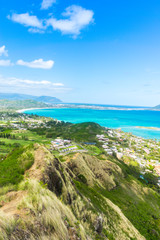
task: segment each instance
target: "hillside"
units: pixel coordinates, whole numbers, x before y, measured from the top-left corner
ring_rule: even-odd
[[[39,129],[38,125],[33,131],[41,135],[45,135],[47,138],[51,138],[62,137],[62,138],[71,139],[79,142],[86,141],[93,142],[91,141],[96,141],[96,134],[100,134],[102,133],[104,128],[99,125],[99,124],[91,122],[85,123],[74,124],[62,122],[58,122],[51,120],[45,125],[50,127],[51,128],[41,127]]]
[[[21,109],[32,108],[46,108],[51,106],[45,103],[39,102],[38,102],[34,100],[0,100],[0,109],[3,110],[8,110],[6,109],[13,110]]]
[[[0,218],[0,240],[20,240],[24,239],[43,240],[134,240],[156,240],[160,239],[160,201],[159,188],[155,173],[151,173],[153,159],[160,159],[160,144],[151,140],[144,140],[134,136],[117,130],[113,130],[104,128],[95,123],[88,123],[74,124],[55,121],[48,118],[15,113],[6,113],[0,113]],[[150,158],[149,167],[143,177],[139,166],[133,157],[133,151],[136,155],[136,143],[141,140],[141,151],[138,145],[138,160],[142,155],[147,163]],[[103,139],[108,143],[108,148],[113,149],[113,146],[117,146],[117,149],[124,149],[124,154],[122,158],[115,153],[111,155],[103,149],[104,144]],[[125,149],[129,149],[132,153],[131,157],[125,153]],[[145,154],[146,147],[150,148],[150,153]],[[68,139],[66,143],[62,144],[63,139]],[[70,149],[64,152],[60,149]],[[54,145],[58,143],[60,147]],[[143,151],[142,143],[145,147]]]
[[[9,101],[14,100],[34,100],[40,102],[52,104],[56,103],[60,103],[61,101],[61,100],[55,97],[45,96],[38,96],[40,97],[36,96],[23,94],[11,93],[0,93],[0,100],[11,100]]]
[[[116,185],[114,179],[118,177],[123,179],[123,174],[120,169],[114,164],[110,162],[103,162],[95,158],[84,155],[80,156],[76,155],[66,162],[62,163],[51,155],[45,147],[36,144],[30,151],[23,148],[21,157],[17,161],[21,161],[25,157],[26,164],[30,165],[29,156],[34,156],[34,163],[30,169],[26,172],[22,181],[20,177],[17,177],[17,190],[11,191],[1,196],[1,204],[0,215],[3,216],[3,222],[0,222],[1,231],[0,235],[1,239],[78,239],[104,239],[108,237],[111,239],[144,239],[143,237],[123,214],[118,207],[107,198],[93,189],[95,184],[101,188],[106,187],[112,188]],[[1,168],[2,176],[0,180],[1,187],[7,184],[15,183],[8,175],[5,170]],[[100,177],[96,178],[95,166],[101,164],[101,173],[106,172],[106,179]],[[15,157],[11,155],[5,161],[9,161]],[[119,176],[114,174],[114,170],[118,170]],[[110,167],[109,173],[104,169]],[[88,161],[91,163],[90,168],[88,168]],[[110,172],[114,175],[109,179]],[[7,191],[4,186],[2,191]],[[10,225],[10,231],[6,230]],[[6,177],[7,182],[3,182]],[[86,171],[91,174],[85,174]],[[3,176],[3,181],[1,180]]]
[[[28,147],[24,147],[10,154],[0,166],[1,173],[0,184],[1,188],[0,195],[0,213],[1,218],[0,223],[0,239],[75,239],[107,239],[124,240],[135,239],[139,240],[150,239],[159,239],[160,228],[158,225],[160,197],[156,192],[145,186],[130,174],[127,174],[126,169],[115,159],[108,159],[103,156],[103,160],[98,159],[97,157],[86,154],[75,154],[71,156],[64,157],[63,162],[56,158],[42,145],[36,145]],[[15,158],[18,165],[13,168],[12,163]],[[145,222],[145,226],[140,223]]]
[[[59,99],[54,97],[46,96],[39,96],[41,97],[36,97],[35,100],[41,102],[52,104],[59,103],[63,102]]]

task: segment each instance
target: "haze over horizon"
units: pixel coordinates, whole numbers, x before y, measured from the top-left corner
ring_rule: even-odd
[[[45,95],[60,98],[63,102],[78,103],[108,104],[115,105],[146,106],[155,106],[159,104],[160,73],[159,69],[160,59],[160,4],[157,0],[151,1],[134,1],[102,0],[97,2],[80,0],[78,1],[42,0],[22,2],[9,0],[1,3],[0,16],[1,23],[0,32],[0,92],[8,93],[18,93],[29,94],[38,96]]]

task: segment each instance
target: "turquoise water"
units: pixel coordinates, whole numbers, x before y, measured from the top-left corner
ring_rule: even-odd
[[[106,110],[84,109],[78,108],[65,108],[45,109],[26,110],[25,113],[30,114],[36,114],[40,116],[43,116],[55,118],[59,120],[65,121],[73,123],[90,122],[95,122],[103,126],[111,128],[120,128],[124,131],[133,133],[134,134],[145,138],[160,139],[160,131],[156,130],[144,129],[136,128],[137,126],[148,127],[155,127],[160,128],[160,111],[138,110],[127,110],[127,106],[125,110]]]

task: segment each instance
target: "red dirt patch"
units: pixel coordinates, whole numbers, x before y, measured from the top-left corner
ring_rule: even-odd
[[[6,194],[6,198],[8,198],[9,202],[4,204],[0,209],[0,211],[1,211],[8,215],[24,215],[24,211],[21,211],[17,209],[17,207],[20,202],[27,193],[26,191],[19,191],[17,192],[10,192]]]

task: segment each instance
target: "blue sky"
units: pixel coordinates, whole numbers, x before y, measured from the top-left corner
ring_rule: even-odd
[[[155,0],[142,1],[136,0],[132,1],[124,0],[109,0],[89,1],[79,0],[75,1],[65,0],[29,0],[25,1],[15,0],[1,1],[0,16],[0,92],[11,92],[55,96],[66,102],[92,103],[146,106],[152,106],[160,104],[160,2]]]

